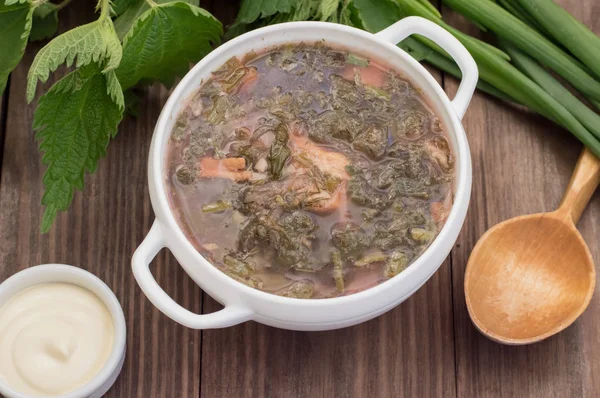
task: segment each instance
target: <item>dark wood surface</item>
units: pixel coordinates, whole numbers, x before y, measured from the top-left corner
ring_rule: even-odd
[[[552,210],[559,202],[581,147],[568,133],[539,117],[509,107],[477,93],[464,120],[473,158],[473,195],[466,223],[450,257],[425,286],[399,307],[378,318],[358,326],[336,331],[307,333],[280,330],[251,322],[222,330],[194,331],[181,327],[158,312],[139,290],[130,271],[130,257],[148,230],[153,219],[146,183],[146,160],[153,127],[169,92],[155,85],[144,98],[140,118],[127,117],[94,175],[87,177],[85,190],[76,194],[71,211],[60,215],[51,232],[43,236],[39,234],[43,169],[31,127],[33,107],[26,104],[24,93],[28,67],[42,44],[31,44],[22,63],[11,76],[9,90],[0,104],[0,135],[3,139],[0,184],[0,281],[31,265],[53,262],[78,265],[100,276],[116,292],[125,312],[128,330],[127,356],[122,375],[106,397],[404,397],[600,397],[600,296],[596,293],[587,312],[569,329],[541,343],[526,347],[504,347],[487,340],[473,328],[466,310],[463,291],[464,270],[471,248],[486,229],[498,222],[520,214]],[[160,285],[181,304],[195,312],[213,312],[220,306],[203,292],[184,273],[170,253],[164,251],[152,265]],[[600,259],[600,194],[596,194],[578,225],[597,263]],[[561,4],[600,34],[600,3],[595,0],[560,0]],[[62,28],[93,18],[82,2],[76,2],[61,13]],[[236,15],[236,1],[215,0],[201,3],[225,23]],[[445,8],[442,14],[455,25],[475,33],[468,23]],[[457,81],[433,72],[451,96],[456,91]],[[57,72],[45,87],[62,75]]]
[[[479,334],[470,321],[466,308],[463,287],[464,270],[470,253],[478,238],[490,227],[508,218],[523,214],[550,211],[558,206],[582,147],[565,131],[540,117],[515,110],[481,95],[477,95],[472,102],[463,123],[468,136],[473,160],[473,191],[469,211],[461,234],[452,253],[452,273],[457,397],[495,396],[508,397],[600,397],[600,295],[596,293],[588,309],[576,323],[560,334],[535,345],[523,347],[509,347],[496,344]],[[589,246],[596,264],[600,262],[600,190],[592,199],[578,226],[579,230]],[[560,0],[559,3],[599,34],[600,30],[600,2],[593,0]],[[452,24],[472,33],[477,30],[445,8],[444,13]],[[457,85],[449,78],[445,88],[453,95]]]

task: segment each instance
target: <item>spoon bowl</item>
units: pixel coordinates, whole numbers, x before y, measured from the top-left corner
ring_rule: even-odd
[[[495,341],[510,344],[525,344],[540,340],[559,332],[569,326],[589,304],[595,286],[595,270],[592,257],[583,239],[571,221],[563,219],[557,212],[518,217],[499,224],[491,229],[480,239],[471,256],[478,266],[468,266],[465,278],[465,291],[469,313],[478,329]],[[497,250],[488,250],[492,246]]]
[[[474,324],[484,335],[497,342],[513,345],[527,344],[540,341],[563,330],[575,321],[587,307],[591,299],[596,281],[595,267],[590,251],[575,225],[600,181],[600,160],[586,149],[582,154],[560,207],[557,211],[518,217],[503,222],[488,230],[477,243],[469,259],[465,275],[465,296],[469,313]]]

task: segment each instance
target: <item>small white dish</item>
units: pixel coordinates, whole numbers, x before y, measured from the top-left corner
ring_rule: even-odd
[[[9,299],[22,290],[43,283],[69,283],[77,285],[94,293],[106,306],[112,317],[115,332],[113,349],[106,363],[100,372],[90,382],[68,394],[52,398],[100,398],[111,388],[121,371],[124,362],[126,347],[126,325],[123,311],[117,298],[109,287],[97,277],[87,271],[73,266],[60,264],[45,264],[28,268],[15,274],[0,284],[0,307]],[[31,398],[13,390],[0,378],[0,395],[9,398]]]

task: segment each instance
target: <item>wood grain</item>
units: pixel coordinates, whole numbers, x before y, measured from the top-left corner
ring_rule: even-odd
[[[76,193],[71,210],[59,216],[53,229],[46,235],[41,235],[39,228],[42,213],[41,200],[43,167],[31,127],[34,106],[27,106],[24,95],[27,71],[34,55],[44,43],[31,45],[23,61],[12,74],[0,192],[0,282],[19,270],[33,265],[52,262],[72,264],[87,269],[105,281],[117,295],[125,312],[127,324],[127,357],[122,374],[106,397],[197,397],[199,393],[200,351],[200,332],[181,327],[164,316],[147,300],[138,287],[130,270],[131,255],[148,230],[154,217],[149,202],[146,176],[148,148],[155,122],[168,93],[159,87],[151,88],[140,107],[145,110],[139,119],[127,118],[122,124],[117,137],[109,148],[107,158],[101,161],[95,174],[86,178],[86,186],[83,193]],[[154,263],[156,276],[161,286],[178,301],[193,311],[201,312],[201,291],[181,269],[172,256],[163,252]],[[75,2],[61,13],[61,26],[63,30],[91,19],[93,7],[87,2]],[[55,79],[43,86],[47,89]]]
[[[502,220],[522,214],[551,210],[558,206],[581,147],[568,133],[541,118],[512,108],[477,93],[464,121],[473,154],[474,175],[472,200],[468,218],[451,256],[427,284],[398,308],[368,323],[343,330],[314,333],[284,331],[253,323],[203,333],[182,328],[158,312],[138,289],[130,270],[130,258],[154,219],[147,192],[146,173],[147,152],[154,124],[169,92],[154,85],[144,97],[140,118],[126,118],[95,174],[87,178],[85,191],[76,195],[70,212],[60,215],[55,226],[47,236],[39,234],[43,170],[31,127],[34,107],[26,105],[24,94],[27,69],[42,43],[30,46],[22,64],[12,73],[8,105],[0,103],[0,120],[6,120],[0,186],[0,282],[19,270],[45,262],[62,262],[78,265],[96,274],[113,288],[125,311],[128,330],[128,351],[123,373],[107,397],[355,397],[597,397],[600,393],[600,295],[594,295],[590,307],[576,323],[557,336],[529,347],[504,347],[490,341],[477,332],[468,318],[463,293],[464,269],[471,249],[486,229]],[[162,252],[155,262],[155,274],[162,287],[181,304],[195,312],[213,312],[220,307],[188,278],[170,254]],[[600,259],[600,194],[596,193],[578,225],[597,263]],[[600,34],[600,3],[595,0],[562,0],[558,1]],[[89,2],[75,2],[61,13],[61,29],[92,19]],[[233,21],[239,1],[207,0],[201,4],[227,25]],[[445,8],[445,17],[456,26],[474,32],[478,31]],[[435,74],[452,95],[457,88],[456,80]]]
[[[564,196],[560,204],[558,211],[566,214],[569,219],[575,223],[578,222],[583,212],[587,207],[600,182],[600,159],[595,156],[590,150],[584,149],[578,161]]]
[[[485,338],[473,327],[467,313],[463,290],[464,270],[470,253],[478,238],[490,227],[505,219],[524,214],[553,210],[559,204],[582,146],[565,131],[540,117],[515,110],[477,93],[463,122],[467,133],[472,153],[474,170],[472,199],[466,222],[452,255],[455,329],[457,361],[457,390],[460,397],[586,397],[598,396],[600,389],[600,298],[598,294],[593,297],[590,307],[576,323],[558,335],[535,345],[520,347],[501,346]],[[596,192],[579,224],[579,229],[589,245],[596,263],[600,260],[598,241],[600,214],[600,198]],[[596,1],[561,0],[561,4],[600,34],[600,4]],[[472,33],[478,30],[447,9],[443,9],[445,18],[454,25]],[[447,86],[454,93],[457,85],[449,79]]]
[[[389,397],[400,396],[423,397],[454,397],[454,360],[448,263],[416,294],[397,308],[374,320],[351,328],[325,332],[294,332],[272,328],[252,322],[226,329],[203,331],[202,378],[202,397]],[[207,313],[215,310],[219,307],[211,298],[205,298]]]
[[[6,108],[8,104],[8,92],[9,86],[7,86],[4,93],[0,97],[0,168],[1,168],[3,153],[4,143],[6,128],[6,116],[7,110]],[[0,182],[1,185],[1,179]]]

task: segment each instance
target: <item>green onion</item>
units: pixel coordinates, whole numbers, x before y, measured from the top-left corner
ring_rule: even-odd
[[[419,61],[424,61],[438,69],[447,73],[459,79],[462,77],[462,73],[459,68],[452,59],[432,50],[432,49],[413,37],[408,37],[400,44],[408,53]],[[509,102],[515,102],[512,98],[488,83],[480,79],[477,84],[477,88],[482,91],[501,100]]]
[[[587,129],[566,109],[557,101],[538,85],[509,63],[498,58],[487,57],[474,48],[469,48],[479,67],[480,74],[484,80],[496,87],[502,87],[502,91],[511,96],[516,100],[549,119],[554,121],[567,129],[587,146],[595,155],[600,157],[600,142],[594,139],[590,139],[591,135]]]
[[[513,64],[537,83],[554,98],[559,102],[593,134],[598,139],[600,139],[600,116],[589,108],[578,99],[549,73],[534,60],[522,52],[506,41],[501,39],[500,43],[503,48],[511,57]],[[594,138],[586,137],[585,140],[590,141]]]
[[[417,0],[438,18],[442,18],[442,16],[438,9],[432,4],[427,0]]]
[[[400,10],[406,15],[415,15],[423,17],[434,22],[450,32],[461,41],[469,42],[471,45],[479,47],[487,51],[494,55],[509,61],[510,57],[505,53],[499,49],[487,43],[470,36],[445,23],[436,13],[431,12],[429,7],[425,6],[424,4],[428,0],[397,0]],[[437,51],[446,55],[449,56],[444,50],[432,41],[421,36],[415,36],[421,41]]]
[[[504,38],[560,75],[577,89],[594,100],[600,100],[600,83],[587,73],[574,58],[548,40],[538,32],[490,0],[478,0],[475,5],[471,0],[442,0],[455,10],[470,19],[479,22],[495,33],[500,37]]]
[[[596,36],[587,26],[578,21],[570,14],[551,0],[516,0],[551,36],[567,48],[593,72],[598,77],[600,77],[600,37]]]
[[[493,52],[471,40],[466,40],[463,35],[455,35],[473,56],[479,68],[480,78],[511,97],[517,102],[526,106],[532,110],[563,126],[584,143],[595,155],[600,157],[600,142],[592,137],[589,131],[566,109],[555,99],[532,80],[504,59],[498,56]],[[408,15],[421,16],[439,24],[439,20],[424,8],[415,0],[397,0],[401,9]]]
[[[525,10],[521,7],[519,3],[511,0],[498,0],[499,4],[512,14],[527,24],[531,27],[547,35],[549,33],[544,30],[542,25],[538,24],[536,20]]]
[[[500,50],[494,51],[490,51],[490,47],[495,48],[490,45],[484,46],[479,45],[480,42],[465,34],[457,34],[450,32],[464,45],[474,58],[479,68],[480,78],[490,84],[503,92],[518,102],[525,105],[534,104],[536,94],[543,95],[547,94],[542,90],[529,79],[505,60],[511,58]],[[404,14],[424,17],[447,29],[448,25],[431,13],[426,10],[418,0],[397,0],[400,7]],[[420,41],[441,54],[449,58],[451,57],[442,49],[434,43],[419,36],[415,36]],[[533,86],[535,87],[532,92],[523,88]],[[498,52],[506,55],[506,57],[501,57],[497,55]],[[539,105],[534,107],[540,109]],[[511,80],[513,78],[517,80]]]

